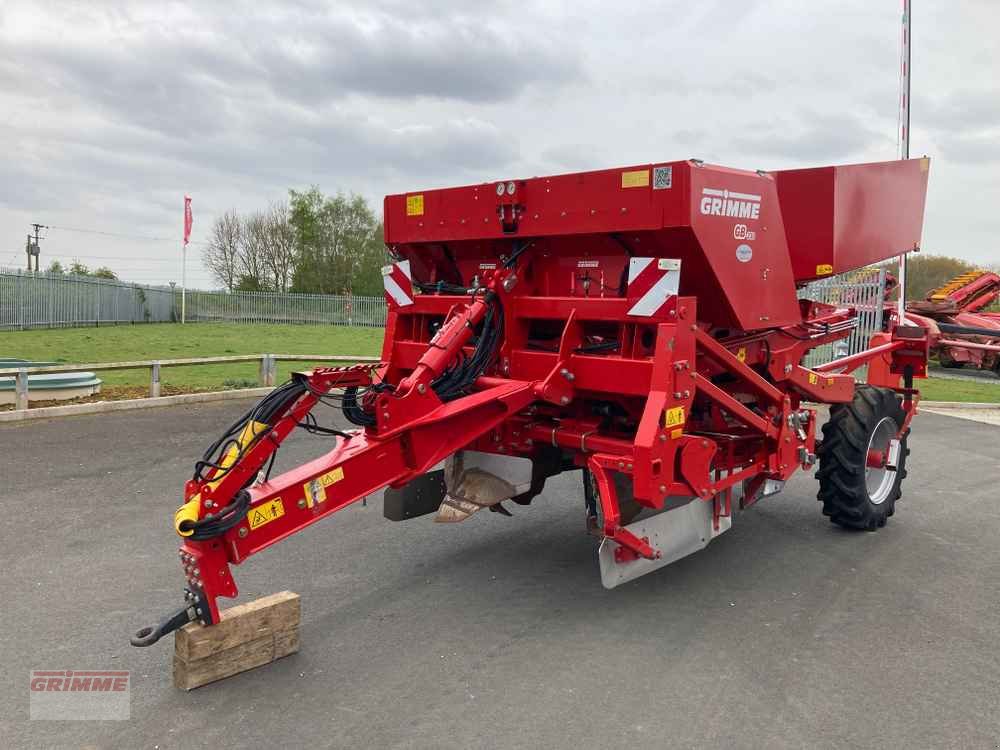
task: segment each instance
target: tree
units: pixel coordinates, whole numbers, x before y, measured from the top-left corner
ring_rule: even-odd
[[[236,288],[240,274],[238,262],[242,239],[242,219],[236,212],[231,210],[216,218],[211,227],[208,241],[202,256],[204,264],[214,279],[230,292]]]
[[[381,294],[381,282],[379,270],[385,255],[380,224],[363,198],[358,195],[326,197],[315,186],[306,191],[290,191],[291,224],[294,228],[299,252],[292,285],[293,291],[330,294],[352,293],[357,294]]]
[[[961,259],[946,256],[912,253],[908,256],[906,270],[906,299],[911,300],[923,300],[928,292],[939,287],[951,279],[968,271],[976,270],[981,267]],[[894,260],[884,264],[890,273],[897,274],[898,265]]]
[[[382,293],[381,267],[386,258],[382,237],[382,225],[360,195],[326,197],[316,186],[306,191],[290,191],[289,202],[272,203],[266,210],[243,215],[231,210],[214,220],[203,256],[204,264],[216,281],[230,291],[291,291],[312,293],[378,295]]]
[[[237,260],[239,279],[238,287],[240,290],[269,291],[273,289],[267,262],[269,240],[267,215],[263,212],[256,212],[245,217],[242,222],[240,249]]]
[[[90,277],[99,279],[118,280],[117,276],[109,267],[103,266],[92,271],[78,259],[74,259],[67,269],[57,260],[51,261],[47,270],[51,274],[61,275],[67,274]]]
[[[291,215],[288,203],[273,203],[264,218],[267,241],[264,249],[266,265],[275,291],[287,292],[290,288],[297,257],[297,250],[295,230],[290,220]]]

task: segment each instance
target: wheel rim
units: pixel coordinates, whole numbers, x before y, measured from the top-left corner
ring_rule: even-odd
[[[898,432],[898,426],[893,418],[885,417],[878,422],[872,433],[868,444],[865,479],[867,491],[871,502],[876,505],[880,505],[889,497],[896,478],[896,467],[887,465],[892,446]]]

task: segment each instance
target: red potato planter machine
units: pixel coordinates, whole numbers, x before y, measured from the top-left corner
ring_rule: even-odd
[[[483,508],[502,513],[538,501],[547,477],[582,469],[581,505],[589,532],[600,540],[598,556],[604,586],[616,586],[702,548],[730,527],[735,503],[744,508],[777,491],[796,470],[819,462],[820,501],[831,522],[874,531],[892,515],[905,471],[906,439],[919,396],[911,379],[925,376],[928,344],[924,329],[901,326],[873,337],[869,350],[811,370],[800,364],[809,349],[848,336],[857,321],[853,310],[797,299],[797,287],[816,278],[857,268],[918,247],[928,174],[926,159],[775,172],[734,170],[692,160],[394,195],[385,198],[385,241],[395,262],[383,270],[389,311],[381,363],[297,373],[226,430],[197,463],[175,518],[186,585],[184,606],[160,624],[137,632],[133,645],[148,645],[192,619],[210,625],[219,621],[218,598],[237,596],[231,566],[385,487],[384,514],[395,521],[435,512],[439,521],[458,522]],[[332,451],[273,478],[269,466],[283,440],[297,427],[336,437]],[[319,426],[311,412],[319,402],[335,404],[357,429],[346,432]],[[830,418],[818,441],[816,403],[830,404]],[[867,364],[867,384],[856,385],[852,371]]]

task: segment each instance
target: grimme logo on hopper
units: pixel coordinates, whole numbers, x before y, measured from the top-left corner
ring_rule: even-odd
[[[700,210],[703,215],[721,216],[738,218],[759,219],[761,196],[759,195],[708,188],[703,188]]]

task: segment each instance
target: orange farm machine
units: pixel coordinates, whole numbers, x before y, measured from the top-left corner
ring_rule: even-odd
[[[892,515],[905,472],[907,434],[919,399],[912,378],[926,376],[928,337],[923,327],[898,325],[873,337],[868,350],[811,369],[800,364],[810,349],[847,337],[856,325],[856,311],[798,298],[797,290],[811,280],[865,266],[919,246],[929,163],[921,159],[771,172],[737,170],[689,160],[391,195],[384,200],[385,242],[393,262],[383,269],[388,312],[381,363],[298,372],[225,430],[196,463],[175,518],[186,585],[184,605],[163,621],[134,634],[133,645],[146,646],[189,621],[219,622],[218,598],[237,596],[232,566],[385,487],[384,515],[395,522],[435,512],[440,522],[460,522],[482,509],[508,515],[510,507],[542,502],[545,479],[566,471],[581,471],[580,510],[595,541],[602,583],[611,588],[701,549],[731,526],[733,512],[779,491],[793,473],[818,463],[819,499],[829,520],[846,527],[875,531]],[[297,427],[335,437],[333,450],[275,477],[269,469],[283,441]],[[312,412],[321,401],[340,408],[353,430],[319,425]],[[816,404],[829,404],[829,418],[818,438]],[[853,372],[867,365],[867,383],[857,385]]]

